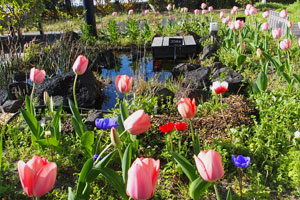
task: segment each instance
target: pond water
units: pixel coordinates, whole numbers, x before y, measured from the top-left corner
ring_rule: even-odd
[[[120,61],[116,61],[116,65],[114,69],[102,69],[102,76],[104,81],[108,79],[112,82],[105,88],[104,93],[106,97],[105,101],[102,105],[101,109],[104,110],[110,109],[114,107],[116,103],[117,93],[119,96],[119,98],[123,98],[123,95],[116,90],[115,83],[115,77],[118,75],[123,75],[125,74],[131,77],[143,77],[147,81],[156,76],[158,77],[158,81],[163,81],[168,79],[172,77],[171,71],[175,64],[174,61],[153,61],[152,55],[150,53],[146,53],[146,55],[138,59],[132,59],[131,54],[125,53],[120,53],[116,58]]]

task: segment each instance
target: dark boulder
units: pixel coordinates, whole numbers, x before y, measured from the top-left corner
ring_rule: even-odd
[[[184,82],[182,83],[182,87],[187,88],[200,89],[204,90],[209,89],[210,85],[211,85],[210,76],[210,71],[211,71],[209,67],[201,67],[199,68],[186,73],[184,78]]]
[[[19,100],[21,99],[17,100],[7,100],[2,106],[5,112],[14,113],[15,113],[21,108],[23,104],[23,100]]]
[[[32,86],[24,82],[15,82],[8,85],[9,97],[12,99],[20,99],[21,97],[23,100],[26,95],[30,95],[32,88]]]
[[[13,77],[13,81],[16,82],[26,82],[27,76],[28,75],[24,72],[17,72],[15,73],[14,73]]]
[[[64,100],[64,104],[68,106],[68,98],[71,98],[73,101],[73,85],[75,76],[74,72],[70,72],[63,75],[57,75],[49,79],[45,79],[42,84],[38,84],[35,91],[35,96],[43,103],[43,92],[46,90],[50,96],[62,96]],[[79,75],[76,86],[76,94],[77,102],[79,107],[93,108],[97,105],[102,96],[101,93],[101,88],[99,88],[99,84],[91,71],[87,70],[83,75]]]
[[[209,44],[207,45],[203,48],[202,57],[201,55],[201,60],[203,60],[203,59],[212,57],[217,51],[218,49],[216,44],[213,45]]]
[[[195,98],[197,103],[199,103],[205,101],[209,97],[211,93],[210,94],[209,90],[198,89],[194,88],[190,88],[180,87],[179,90],[176,91],[175,97],[178,102],[181,98],[183,98],[188,97],[192,99]]]
[[[197,69],[201,67],[202,66],[198,64],[188,63],[181,63],[177,65],[172,69],[172,72],[173,76],[178,76],[187,72]]]
[[[2,105],[7,99],[8,101],[8,97],[9,95],[7,90],[3,88],[0,88],[0,105]]]

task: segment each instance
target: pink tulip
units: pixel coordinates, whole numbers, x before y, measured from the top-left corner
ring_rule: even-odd
[[[238,11],[239,8],[237,6],[233,6],[232,10],[237,11]]]
[[[300,38],[298,38],[298,44],[300,47]]]
[[[150,118],[146,113],[145,115],[144,110],[138,110],[129,116],[124,122],[124,127],[130,134],[134,135],[138,135],[148,130],[151,126],[150,122]]]
[[[258,58],[261,58],[262,54],[262,52],[260,48],[258,48],[256,52]]]
[[[225,17],[225,13],[222,11],[221,10],[219,18],[221,19]]]
[[[268,18],[269,16],[269,11],[265,11],[264,13],[263,11],[263,15],[262,13],[263,18]]]
[[[252,6],[251,4],[247,4],[246,6],[246,10],[250,10]]]
[[[74,73],[79,75],[84,74],[87,68],[88,64],[88,60],[85,56],[81,55],[79,55],[75,61],[72,67],[72,68],[74,72]]]
[[[228,22],[229,29],[234,30],[235,30],[235,26],[234,22],[230,22],[232,21]]]
[[[269,26],[268,22],[266,22],[262,24],[261,29],[263,31],[268,31],[269,27]]]
[[[208,182],[214,182],[222,178],[224,174],[224,170],[222,164],[222,158],[219,153],[213,150],[208,150],[207,152],[203,151],[202,151],[197,155],[199,156],[194,155],[194,157],[198,171],[203,179]]]
[[[253,6],[252,6],[249,11],[250,15],[253,15],[257,13],[257,9]]]
[[[280,42],[280,48],[283,50],[287,50],[291,48],[291,45],[292,41],[287,39],[284,39],[284,40]]]
[[[213,6],[209,6],[208,9],[209,12],[212,12],[214,10]]]
[[[172,22],[173,20],[174,22],[175,18],[174,16],[170,16],[169,18]]]
[[[148,9],[144,11],[144,14],[147,15],[149,14],[149,10]]]
[[[117,16],[118,13],[117,12],[113,12],[112,15],[113,16]]]
[[[155,14],[158,15],[161,13],[158,11],[157,10]]]
[[[206,10],[202,10],[202,15],[204,15],[208,13],[208,11]]]
[[[128,172],[128,178],[126,190],[127,195],[135,200],[150,199],[153,195],[156,189],[157,182],[159,174],[160,164],[160,160],[155,160],[151,158],[137,158],[133,163],[129,169]]]
[[[287,11],[286,10],[282,10],[279,15],[281,18],[286,18],[287,16]]]
[[[117,90],[122,93],[127,93],[131,90],[133,82],[133,77],[128,78],[130,77],[126,75],[117,75],[115,81],[115,85]]]
[[[33,68],[31,68],[30,73],[30,80],[34,83],[42,83],[45,77],[46,73],[44,70],[40,70]]]
[[[190,98],[181,98],[181,99],[178,103],[178,110],[180,114],[183,118],[188,118],[186,119],[194,117],[196,113],[196,104],[195,99],[194,97],[192,101]]]
[[[183,12],[186,12],[184,13],[188,12],[188,8],[186,7],[184,7],[183,10]]]
[[[19,176],[22,186],[23,190],[29,197],[34,196],[34,197],[38,197],[42,196],[48,192],[53,188],[56,178],[57,171],[57,167],[56,163],[52,162],[48,162],[46,158],[42,158],[39,156],[35,156],[25,164],[22,160],[18,161],[18,168]]]
[[[232,9],[230,13],[232,14],[230,15],[235,15],[236,14],[236,10],[234,10]]]
[[[228,24],[230,22],[231,18],[232,17],[228,16],[227,17],[222,19],[222,23],[224,24]]]
[[[167,9],[169,12],[172,8],[172,4],[168,4]]]
[[[243,28],[244,24],[244,21],[240,20],[238,20],[234,22],[235,29],[239,29],[239,30]]]
[[[288,21],[287,24],[288,27],[291,28],[293,27],[293,23],[290,21]]]
[[[134,12],[133,9],[131,9],[128,11],[128,15],[133,15]]]
[[[201,4],[201,9],[204,9],[208,6],[204,3]]]
[[[250,14],[249,10],[246,9],[244,12],[246,16],[249,16]]]
[[[281,28],[276,28],[278,29],[273,29],[272,31],[272,35],[274,39],[279,39],[281,37],[282,33],[282,32]]]
[[[200,14],[200,10],[199,9],[195,9],[194,12],[195,15],[199,15]]]
[[[220,81],[216,81],[212,83],[214,84],[210,87],[212,91],[216,94],[221,94],[225,93],[228,89],[228,82],[224,81],[221,83]],[[239,47],[239,42],[238,45]],[[243,45],[244,47],[244,42]]]

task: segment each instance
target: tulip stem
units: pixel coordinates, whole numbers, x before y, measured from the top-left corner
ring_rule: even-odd
[[[103,134],[103,130],[101,130],[101,134],[98,139],[95,151],[95,154],[97,154],[98,148],[100,142],[100,138],[101,139]]]
[[[193,125],[191,118],[190,120],[190,124],[192,136],[192,140],[194,144],[195,139]]]
[[[242,194],[242,181],[243,171],[241,168],[241,171],[239,181],[240,195],[240,199],[243,199]]]
[[[39,200],[41,198],[37,197],[34,197],[35,200]]]
[[[215,182],[214,187],[217,200],[221,200],[221,198],[216,184]]]
[[[46,139],[50,149],[50,154],[52,162],[53,160],[53,153],[51,145],[48,139],[48,136],[46,136]]]
[[[34,115],[33,106],[34,108],[33,99],[35,87],[35,83],[33,83],[33,85],[30,98],[30,106],[29,110],[30,108],[30,113]]]
[[[222,94],[220,94],[220,98],[221,108],[221,113],[226,126],[227,128],[227,122],[224,115],[223,110],[223,105],[222,100],[223,102]]]
[[[76,83],[78,78],[78,74],[75,75],[75,76],[73,88],[73,95],[75,107],[78,109],[78,106],[76,98]]]
[[[105,147],[106,148],[102,150],[95,162],[96,164],[98,162],[107,149],[109,149],[113,144],[114,143],[110,143],[109,145]],[[121,138],[122,134],[123,136],[124,134],[127,130],[124,130],[120,135],[119,137]]]

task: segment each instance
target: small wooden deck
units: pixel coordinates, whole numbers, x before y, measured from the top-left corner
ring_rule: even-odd
[[[175,36],[173,37],[156,37],[154,38],[151,46],[154,60],[155,59],[185,59],[189,57],[193,57],[196,53],[196,43],[193,37],[194,36]],[[175,40],[180,41],[181,38],[182,42],[183,43],[170,44],[170,40]]]

